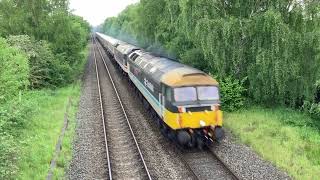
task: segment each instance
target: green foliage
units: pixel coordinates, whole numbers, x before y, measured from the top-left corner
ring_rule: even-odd
[[[206,70],[211,70],[208,67],[208,62],[205,61],[202,51],[198,49],[194,48],[184,52],[181,56],[181,62],[188,65],[192,66],[199,69]],[[195,59],[198,59],[196,62]]]
[[[18,95],[20,91],[25,89],[29,84],[28,78],[29,76],[29,71],[28,60],[25,54],[24,54],[15,48],[10,47],[4,39],[0,38],[0,105],[5,102],[14,97]]]
[[[24,128],[27,122],[28,118],[33,111],[35,104],[30,101],[30,100],[22,98],[22,95],[19,99],[15,98],[11,99],[6,102],[1,104],[0,109],[0,141],[1,139],[0,148],[0,179],[11,179],[17,173],[18,169],[16,164],[19,159],[19,154],[20,150],[19,147],[19,143],[17,139],[20,135],[20,131]]]
[[[0,35],[4,37],[9,37],[13,45],[21,47],[28,55],[30,59],[30,67],[32,73],[30,77],[31,87],[36,88],[51,87],[60,86],[69,83],[74,80],[74,76],[76,69],[73,67],[81,62],[78,61],[82,59],[81,52],[86,46],[89,37],[90,25],[80,17],[71,14],[68,9],[68,0],[47,0],[49,1],[37,0],[32,1],[24,0],[19,1],[13,0],[4,0],[0,2]],[[10,35],[26,35],[30,37],[23,36],[10,37]],[[22,45],[17,44],[22,43]]]
[[[305,100],[314,102],[316,91],[315,83],[320,73],[320,2],[316,0],[304,1],[304,3],[288,0],[253,1],[229,0],[225,1],[199,0],[180,0],[176,1],[162,0],[141,0],[140,3],[130,6],[117,17],[108,18],[102,26],[102,31],[113,36],[129,42],[134,42],[144,48],[157,47],[165,50],[166,54],[173,54],[183,62],[223,78],[231,77],[239,80],[247,78],[245,86],[248,95],[254,102],[267,105],[279,105],[291,107],[300,107]]]
[[[50,48],[48,43],[45,41],[38,41],[32,40],[29,36],[25,35],[18,36],[8,36],[8,43],[13,46],[18,48],[26,53],[29,59],[30,73],[29,79],[31,88],[51,87],[59,83],[56,76],[55,72],[58,71],[58,63],[55,58]]]
[[[25,137],[19,137],[22,129],[26,128],[28,121],[33,112],[40,104],[33,99],[24,99],[27,88],[52,88],[72,82],[79,73],[81,64],[83,66],[84,58],[83,50],[86,46],[89,38],[90,27],[88,23],[81,18],[70,13],[68,9],[68,0],[0,0],[0,141],[0,179],[15,179],[18,169],[16,165],[17,161],[20,156],[20,140]],[[36,125],[44,119],[37,119]],[[47,110],[51,113],[54,108]],[[51,102],[43,101],[50,104]],[[1,37],[8,38],[6,40]],[[45,115],[49,117],[47,112]]]
[[[320,103],[312,103],[308,101],[305,101],[302,107],[302,110],[307,113],[309,114],[318,121],[317,124],[320,130]]]
[[[26,100],[38,105],[33,108],[34,112],[26,118],[27,122],[23,128],[18,130],[20,136],[15,138],[15,141],[19,142],[19,147],[18,162],[15,163],[19,171],[11,179],[45,179],[49,169],[51,159],[52,160],[54,153],[56,144],[60,134],[64,123],[64,117],[66,110],[66,106],[70,97],[73,103],[68,112],[69,125],[63,140],[63,145],[59,160],[63,157],[66,162],[70,159],[70,154],[72,151],[72,137],[70,137],[70,132],[74,133],[74,124],[80,92],[80,86],[77,82],[66,87],[60,88],[53,90],[38,90],[30,91],[23,96]],[[60,169],[59,164],[55,169]],[[60,161],[56,162],[60,164]]]
[[[17,150],[17,146],[12,137],[12,136],[2,134],[1,132],[0,134],[0,142],[1,140],[0,147],[0,178],[3,179],[8,179],[14,175],[16,172],[17,174],[17,168],[14,163],[16,160],[17,153],[16,155]]]
[[[248,145],[257,152],[262,157],[276,166],[288,172],[290,176],[295,179],[317,179],[320,175],[320,148],[320,135],[319,130],[308,125],[314,120],[307,115],[291,109],[278,107],[273,109],[258,107],[252,107],[250,108],[243,109],[238,112],[226,113],[225,116],[225,126],[232,131],[232,133],[244,143]]]
[[[219,81],[221,97],[222,105],[223,110],[230,111],[234,111],[239,109],[244,106],[245,97],[244,99],[244,94],[246,90],[243,86],[243,81],[239,82],[241,81],[234,79],[230,77],[228,77]]]

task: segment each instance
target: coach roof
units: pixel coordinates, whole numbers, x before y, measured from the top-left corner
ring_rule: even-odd
[[[104,34],[99,33],[97,32],[98,35],[102,38],[107,41],[114,46],[115,46],[119,43],[121,42],[121,41],[114,38],[106,35]]]

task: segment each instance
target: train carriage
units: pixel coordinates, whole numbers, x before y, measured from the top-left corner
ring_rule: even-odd
[[[121,41],[111,37],[103,34],[101,33],[96,33],[97,37],[99,41],[102,45],[105,48],[110,52],[112,56],[114,56],[117,46],[120,46],[118,45],[125,43]]]
[[[108,36],[101,36],[104,34],[97,34],[100,39],[108,42],[101,42],[114,56],[118,64],[128,75],[130,79],[148,103],[157,116],[156,121],[160,126],[163,133],[177,140],[180,144],[190,146],[202,146],[204,143],[209,144],[215,140],[221,140],[224,134],[222,127],[222,112],[220,109],[220,104],[219,85],[217,81],[210,76],[203,72],[194,68],[185,65],[168,58],[157,56],[126,43],[119,41],[114,45],[114,39]],[[107,48],[111,45],[113,48]],[[107,41],[112,40],[112,42]]]
[[[129,56],[132,52],[141,49],[137,47],[130,44],[124,43],[123,44],[119,44],[116,48],[114,52],[114,57],[117,62],[121,68],[124,72],[128,73],[128,67],[127,69],[128,64],[128,60]]]

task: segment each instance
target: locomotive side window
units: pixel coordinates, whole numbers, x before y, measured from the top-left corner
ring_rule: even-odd
[[[131,61],[135,61],[139,56],[138,54],[134,54],[131,59],[133,60]]]
[[[134,57],[135,53],[133,53],[128,57],[131,59]]]
[[[165,94],[166,98],[167,101],[171,101],[172,97],[172,93],[171,88],[167,87],[166,90]]]

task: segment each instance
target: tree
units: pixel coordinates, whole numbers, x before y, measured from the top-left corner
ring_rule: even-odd
[[[313,101],[317,90],[315,85],[320,73],[320,40],[319,36],[320,28],[320,2],[316,0],[306,0],[302,2],[294,0],[250,0],[246,1],[238,0],[181,0],[177,1],[161,0],[154,1],[150,0],[143,0],[137,4],[129,7],[117,17],[107,19],[103,25],[104,32],[118,38],[125,40],[122,35],[127,34],[136,39],[129,41],[137,43],[144,48],[153,50],[164,49],[169,54],[173,54],[183,62],[201,69],[209,73],[216,75],[221,79],[232,78],[240,80],[247,79],[244,83],[248,96],[258,103],[269,105],[284,105],[292,107],[301,106],[304,100]]]

